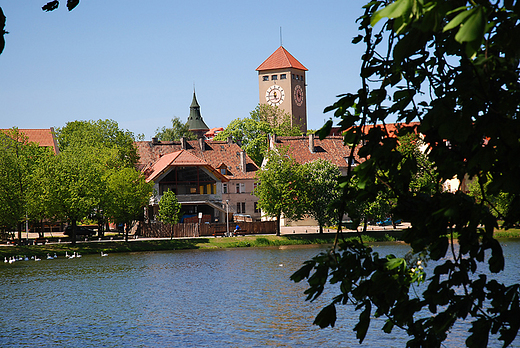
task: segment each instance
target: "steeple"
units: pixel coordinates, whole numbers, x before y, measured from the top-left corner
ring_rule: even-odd
[[[209,130],[208,126],[205,123],[202,118],[200,111],[200,107],[196,98],[195,89],[193,93],[193,98],[192,102],[190,106],[190,114],[187,121],[190,131],[194,133],[199,137],[203,137],[205,132]]]

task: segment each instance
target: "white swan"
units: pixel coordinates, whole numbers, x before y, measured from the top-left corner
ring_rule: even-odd
[[[37,261],[41,261],[41,259],[36,256],[35,255],[35,259],[33,260]]]
[[[50,260],[55,259],[47,253],[47,259]]]
[[[101,256],[104,257],[109,255],[107,253],[103,253],[103,251],[101,251]]]

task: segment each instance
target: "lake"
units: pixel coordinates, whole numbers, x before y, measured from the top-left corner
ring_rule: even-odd
[[[306,288],[305,283],[296,284],[289,280],[290,275],[301,266],[302,262],[324,250],[325,246],[199,250],[118,254],[108,256],[88,255],[74,259],[59,258],[54,260],[24,261],[0,265],[0,347],[281,347],[355,347],[359,345],[352,330],[359,314],[350,306],[338,307],[338,319],[335,328],[320,329],[311,323],[331,294],[316,303],[306,302],[303,292]],[[373,320],[371,330],[362,346],[375,347],[404,347],[408,337],[398,330],[389,335],[380,330],[384,320]],[[503,245],[508,264],[504,276],[508,284],[520,281],[518,256],[520,252],[520,241],[508,241]],[[409,250],[408,246],[396,243],[381,243],[374,246],[380,254],[393,253],[401,256]],[[451,347],[463,346],[467,328],[463,325],[451,334],[446,346]],[[518,338],[512,346],[520,347]]]

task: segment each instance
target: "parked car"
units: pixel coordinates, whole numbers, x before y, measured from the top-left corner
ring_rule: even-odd
[[[92,236],[96,233],[95,231],[85,227],[81,226],[76,226],[76,235],[79,236]],[[70,225],[68,226],[67,226],[64,232],[64,234],[68,236],[72,236],[72,226]]]

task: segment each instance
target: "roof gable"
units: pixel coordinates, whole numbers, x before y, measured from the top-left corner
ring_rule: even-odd
[[[172,153],[167,154],[163,156],[156,162],[153,165],[150,169],[149,174],[146,180],[148,182],[157,178],[166,171],[168,167],[175,166],[208,166],[208,163],[204,161],[184,150],[180,150]]]
[[[301,70],[306,71],[308,70],[281,45],[277,50],[268,57],[256,70],[259,71],[279,69],[288,68],[293,68]]]

